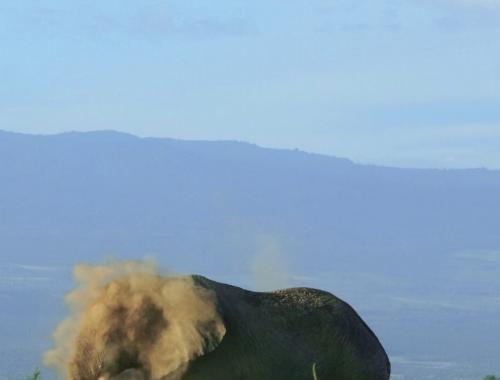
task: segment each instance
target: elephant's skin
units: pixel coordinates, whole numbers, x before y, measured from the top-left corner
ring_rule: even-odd
[[[200,276],[193,276],[195,283],[199,286],[213,290],[217,296],[218,308],[225,324],[226,334],[217,348],[190,363],[186,373],[182,376],[182,380],[300,380],[313,379],[312,367],[315,362],[316,372],[318,380],[388,380],[390,376],[390,362],[380,342],[372,331],[349,305],[331,294],[323,291],[306,288],[295,288],[266,293],[251,292],[237,287],[215,282]]]

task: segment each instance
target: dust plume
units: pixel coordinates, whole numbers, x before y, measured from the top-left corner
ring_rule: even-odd
[[[95,266],[79,265],[74,268],[74,277],[78,287],[65,297],[71,313],[57,328],[54,334],[54,348],[44,354],[44,364],[57,370],[65,380],[106,380],[117,376],[126,377],[132,373],[134,379],[179,379],[189,361],[210,351],[221,341],[225,333],[225,327],[217,311],[215,295],[207,289],[196,285],[191,276],[160,276],[154,264],[146,262],[124,261]]]
[[[290,276],[288,268],[288,264],[283,250],[280,245],[277,239],[271,236],[263,236],[260,240],[260,246],[253,259],[251,267],[253,278],[254,288],[259,291],[269,291],[286,288],[290,287]]]

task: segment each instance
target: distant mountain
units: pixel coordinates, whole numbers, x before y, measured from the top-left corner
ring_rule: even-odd
[[[500,327],[497,320],[500,312],[500,171],[399,169],[355,164],[349,160],[290,150],[265,149],[245,142],[215,142],[144,138],[110,131],[39,136],[0,132],[0,296],[5,312],[0,313],[0,335],[6,339],[0,359],[0,378],[19,376],[12,363],[36,356],[47,344],[51,328],[62,315],[61,296],[70,285],[69,268],[78,261],[99,261],[108,254],[123,258],[141,258],[150,253],[166,266],[182,272],[206,274],[217,279],[249,286],[249,272],[262,269],[273,277],[285,271],[290,284],[327,288],[351,302],[373,327],[393,358],[394,375],[404,378],[477,378],[485,373],[499,373]]]
[[[499,218],[500,212],[500,171],[399,169],[355,164],[348,160],[297,151],[268,149],[241,142],[215,142],[144,138],[110,131],[88,133],[66,133],[47,137],[0,132],[0,247],[2,258],[38,262],[71,262],[84,258],[96,258],[107,252],[128,256],[140,256],[148,253],[169,256],[175,266],[195,261],[197,270],[234,270],[246,264],[261,236],[270,236],[288,250],[292,265],[309,270],[322,269],[331,265],[379,267],[383,271],[410,271],[425,267],[430,260],[437,266],[448,253],[473,249],[491,250],[500,248]]]

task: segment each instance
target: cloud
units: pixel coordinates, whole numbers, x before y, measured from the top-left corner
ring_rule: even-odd
[[[153,36],[159,36],[167,34],[174,35],[182,35],[205,36],[242,35],[254,32],[254,27],[245,18],[230,18],[211,15],[195,15],[189,12],[189,16],[183,16],[171,10],[163,4],[159,4],[152,6],[144,6],[136,10],[128,19],[124,20],[124,28],[130,33],[134,35]]]
[[[500,7],[500,0],[456,0],[453,2],[455,2],[461,5],[471,6],[478,7],[494,8],[499,9]]]
[[[456,253],[456,257],[464,259],[494,263],[500,263],[500,251],[477,250],[479,251],[473,251],[461,252],[457,254]]]
[[[455,304],[442,300],[436,300],[405,296],[391,296],[390,298],[391,300],[408,308],[412,308],[420,310],[435,310],[439,309],[456,310],[470,310],[462,304]]]
[[[38,266],[32,265],[8,264],[2,264],[0,267],[0,288],[11,289],[15,288],[22,289],[27,289],[38,288],[42,285],[47,285],[55,283],[56,279],[55,275],[59,274],[63,268],[59,267]]]
[[[471,29],[494,29],[500,27],[500,0],[408,0],[408,4],[412,4],[413,7],[418,8],[427,7],[430,12],[431,19],[437,28],[446,31],[452,32],[465,31]]]
[[[495,9],[500,10],[500,0],[425,0],[426,4],[443,5],[454,8],[467,7],[465,8],[487,9]],[[421,2],[421,0],[411,0],[415,3]]]
[[[407,365],[416,367],[421,368],[426,368],[438,370],[450,369],[456,366],[456,363],[451,362],[447,361],[442,361],[420,360],[402,356],[390,356],[390,360],[392,364]]]
[[[76,2],[72,2],[57,7],[53,6],[14,6],[4,10],[9,18],[17,20],[15,24],[22,25],[23,30],[34,31],[37,36],[60,38],[86,39],[91,38],[97,39],[114,38],[121,35],[125,35],[136,38],[153,40],[159,38],[174,35],[211,37],[249,34],[255,32],[255,27],[245,18],[199,12],[186,12],[185,16],[173,9],[163,2],[158,2],[147,4],[140,3],[114,7],[100,3],[91,4]]]

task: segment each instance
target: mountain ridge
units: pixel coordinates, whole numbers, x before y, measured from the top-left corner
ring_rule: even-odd
[[[101,241],[92,238],[81,247],[97,256],[107,251],[121,251],[127,236],[136,236],[137,249],[166,253],[169,242],[193,253],[209,250],[215,258],[219,249],[233,268],[243,264],[229,252],[241,248],[246,261],[261,234],[279,236],[303,265],[306,245],[317,245],[310,239],[318,237],[318,266],[332,254],[349,257],[376,257],[375,253],[366,256],[366,252],[403,252],[428,247],[429,253],[441,246],[447,253],[456,249],[489,249],[497,247],[498,238],[495,228],[495,211],[500,212],[500,204],[495,194],[500,193],[500,171],[482,170],[405,169],[356,164],[346,159],[294,151],[263,148],[248,143],[188,141],[171,139],[141,138],[115,132],[73,133],[42,137],[22,134],[0,134],[0,209],[5,217],[0,220],[0,235],[11,252],[29,252],[29,247],[20,248],[12,237],[29,235],[56,239],[38,246],[46,252],[62,251],[48,246],[58,244],[57,235],[63,240],[101,236]],[[240,244],[248,239],[248,247],[240,248]]]
[[[96,138],[101,141],[105,140],[126,141],[141,140],[145,142],[180,143],[181,144],[199,146],[205,144],[220,147],[228,146],[243,147],[250,149],[260,149],[268,151],[294,153],[311,156],[317,158],[337,160],[363,167],[372,167],[385,169],[404,170],[441,171],[439,172],[472,171],[479,171],[500,172],[500,169],[494,169],[481,167],[459,168],[431,168],[403,167],[373,164],[371,163],[359,163],[345,157],[341,157],[329,154],[305,151],[300,149],[268,147],[245,141],[237,140],[224,140],[182,139],[166,137],[139,136],[129,133],[115,130],[73,131],[49,134],[39,134],[16,132],[0,129],[0,137],[9,137],[46,138],[58,138],[63,139],[67,138],[78,139],[88,139]]]

